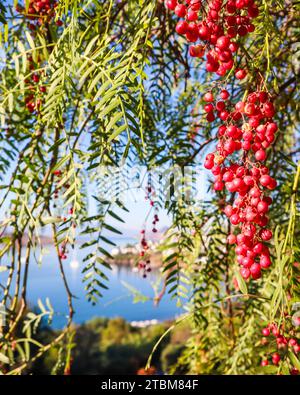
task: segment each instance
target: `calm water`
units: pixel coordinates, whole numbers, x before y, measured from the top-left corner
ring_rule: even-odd
[[[123,267],[121,268],[114,267],[112,271],[104,270],[110,279],[108,285],[110,290],[103,290],[103,297],[96,306],[92,306],[86,299],[85,294],[81,271],[83,266],[82,259],[82,253],[78,252],[75,256],[71,257],[64,262],[65,271],[67,276],[69,285],[72,292],[79,299],[74,299],[74,305],[76,312],[74,318],[74,322],[81,323],[96,316],[113,317],[119,316],[124,318],[129,321],[141,321],[155,319],[160,321],[173,318],[180,314],[181,310],[177,308],[175,302],[170,300],[167,294],[158,307],[154,306],[152,299],[145,302],[133,303],[133,296],[124,283],[136,289],[144,295],[148,297],[153,298],[155,294],[153,284],[158,285],[160,278],[159,273],[152,273],[147,279],[143,279],[140,274],[132,271],[132,269]],[[53,253],[44,257],[42,267],[32,261],[29,274],[28,298],[32,306],[36,305],[39,298],[44,302],[48,296],[55,311],[63,314],[56,317],[53,322],[54,327],[59,327],[63,326],[66,320],[62,315],[67,313],[67,299],[58,268],[57,259]],[[79,265],[76,269],[70,265],[72,260],[78,261]],[[161,289],[161,285],[157,289]]]

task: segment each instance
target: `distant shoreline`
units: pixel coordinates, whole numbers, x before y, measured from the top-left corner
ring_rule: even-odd
[[[108,259],[108,263],[118,266],[134,267],[138,265],[139,262],[148,259],[151,261],[151,267],[154,268],[158,268],[162,266],[162,258],[161,253],[153,252],[155,253],[150,253],[148,257],[147,258],[141,257],[140,257],[138,253],[126,253],[122,254],[122,253],[119,254],[114,256],[114,259]]]
[[[151,268],[160,268],[162,265],[162,256],[160,252],[152,252],[151,249],[147,257],[141,257],[139,254],[139,245],[127,243],[127,245],[123,247],[119,246],[112,249],[111,254],[113,258],[107,258],[106,260],[109,264],[113,264],[117,266],[130,267],[136,267],[140,261],[149,260],[151,261]],[[38,241],[43,246],[50,246],[55,248],[52,238],[44,235],[40,235]],[[29,239],[26,233],[22,238],[22,246],[26,246]],[[12,238],[12,234],[4,234],[1,239],[8,238]],[[85,243],[85,239],[78,238],[78,245]],[[155,249],[155,244],[150,241],[150,247],[152,243],[152,245]],[[38,238],[34,237],[33,242],[37,239]],[[126,238],[123,239],[126,240]]]

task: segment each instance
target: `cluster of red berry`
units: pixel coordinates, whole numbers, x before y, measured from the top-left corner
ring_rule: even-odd
[[[158,212],[158,208],[155,204],[156,193],[152,181],[151,173],[149,173],[147,183],[145,190],[145,200],[148,200],[150,205],[150,209],[147,215],[145,223],[146,223],[149,216],[154,208],[154,213],[152,223],[153,227],[152,228],[152,233],[157,233],[156,225],[159,221]],[[140,257],[142,257],[145,259],[138,263],[138,268],[142,270],[144,279],[146,278],[148,272],[151,272],[151,262],[149,256],[149,245],[146,239],[146,230],[145,228],[141,230],[140,253]],[[144,258],[147,257],[147,259]]]
[[[41,55],[37,55],[37,59],[35,59],[30,55],[28,58],[29,72],[31,77],[25,80],[27,90],[29,91],[25,98],[25,103],[26,107],[30,113],[39,112],[43,101],[42,97],[46,92],[46,86],[40,83],[41,78],[43,75],[43,71],[40,71],[42,63]],[[17,4],[16,11],[25,16],[28,21],[28,28],[33,31],[32,35],[35,35],[34,31],[40,27],[45,28],[46,24],[52,21],[55,16],[55,10],[58,4],[57,1],[49,0],[30,0],[28,10],[24,5]],[[56,21],[57,26],[62,26],[62,22],[60,19]]]
[[[230,100],[230,94],[227,89],[222,89],[219,93],[219,99],[215,100],[213,92],[207,92],[204,96],[206,118],[208,122],[214,122],[218,118],[223,122],[218,130],[218,141],[215,152],[207,155],[204,166],[212,171],[215,179],[213,188],[217,191],[226,190],[237,195],[232,205],[225,206],[225,213],[229,218],[232,225],[239,225],[240,231],[236,234],[230,234],[228,238],[228,244],[236,244],[237,260],[241,267],[241,274],[244,279],[252,278],[257,280],[261,275],[261,269],[267,269],[271,264],[270,253],[267,243],[272,237],[272,232],[266,227],[268,223],[267,213],[272,200],[265,192],[276,188],[276,182],[269,174],[269,169],[261,163],[267,159],[266,149],[274,142],[277,125],[272,119],[275,114],[275,109],[270,97],[266,90],[260,87],[255,91],[248,94],[245,100],[234,103]],[[195,43],[199,40],[203,41],[204,45],[191,45],[190,54],[197,57],[203,57],[206,53],[206,71],[215,72],[221,76],[234,67],[233,53],[237,52],[239,48],[238,39],[255,30],[251,20],[260,14],[254,0],[211,0],[205,4],[198,0],[188,0],[180,2],[176,0],[167,0],[165,6],[174,11],[177,16],[186,20],[177,22],[176,30],[178,34],[185,34],[187,41]],[[242,80],[248,75],[245,69],[235,68],[235,79]]]
[[[154,233],[158,232],[157,231],[156,225],[158,221],[159,223],[159,218],[157,212],[158,209],[156,207],[155,210],[156,211],[154,215],[153,220],[152,222],[153,226],[152,232]]]
[[[42,26],[51,21],[55,16],[55,9],[59,2],[52,0],[30,0],[28,10],[23,6],[19,4],[15,7],[18,13],[26,15],[24,16],[31,21],[28,25],[29,28],[34,31],[40,26]],[[62,26],[63,22],[60,20],[56,21],[57,26]]]
[[[35,112],[35,111],[39,112],[43,101],[42,97],[46,92],[46,86],[41,84],[40,81],[42,74],[43,73],[39,71],[41,60],[39,57],[35,62],[31,55],[27,57],[28,63],[28,69],[31,74],[31,78],[26,79],[25,82],[27,86],[28,93],[25,98],[25,103],[27,110],[31,113]]]
[[[145,278],[147,277],[147,273],[151,272],[151,262],[149,258],[148,257],[146,258],[149,249],[149,245],[146,239],[146,232],[144,228],[141,232],[140,251],[140,257],[144,259],[138,263],[138,268],[142,271],[144,279]]]
[[[226,122],[218,128],[218,143],[216,147],[216,152],[208,154],[204,164],[205,168],[210,169],[215,177],[215,181],[213,186],[216,191],[220,191],[225,188],[229,192],[238,194],[232,205],[227,205],[224,210],[232,225],[240,227],[240,234],[230,234],[227,240],[229,244],[237,244],[236,248],[237,260],[241,267],[241,276],[247,280],[251,275],[254,280],[260,278],[262,269],[268,268],[271,264],[269,248],[266,244],[272,237],[272,232],[267,228],[268,220],[267,214],[272,200],[265,192],[272,190],[276,187],[276,180],[269,175],[269,169],[261,163],[267,159],[266,149],[274,142],[277,125],[272,119],[275,113],[275,109],[267,93],[263,91],[257,91],[248,95],[246,101],[240,101],[234,105],[219,101],[213,106],[214,97],[211,92],[204,95],[205,109],[210,114],[216,110],[219,118]],[[229,99],[229,93],[224,89],[220,95],[225,100]],[[229,156],[241,153],[237,160]],[[226,159],[232,160],[226,167]]]
[[[54,199],[58,199],[59,195],[59,192],[61,188],[63,188],[68,189],[70,186],[69,182],[62,185],[60,185],[60,183],[63,177],[63,171],[61,170],[55,170],[53,173],[55,177],[54,184]]]
[[[27,59],[28,61],[28,69],[31,76],[24,81],[27,85],[26,87],[29,93],[25,96],[25,106],[30,113],[39,112],[43,101],[42,97],[46,92],[46,86],[40,83],[41,78],[43,75],[43,71],[40,71],[42,62],[41,56],[37,55],[37,59],[33,59],[33,56],[29,55]],[[18,13],[25,15],[26,19],[31,20],[28,24],[28,28],[33,31],[37,29],[40,26],[44,26],[46,22],[50,22],[55,16],[55,9],[58,3],[56,1],[48,0],[31,0],[27,12],[25,7],[17,3],[16,9]],[[58,26],[62,26],[62,21],[59,20],[56,22]]]
[[[54,199],[58,199],[59,189],[60,189],[58,185],[62,177],[62,173],[63,174],[61,170],[55,170],[53,173],[56,179],[55,178],[54,185],[55,186],[54,193]]]
[[[154,206],[154,202],[153,198],[155,198],[155,193],[154,189],[152,185],[152,179],[151,174],[149,174],[146,188],[145,193],[145,200],[149,200],[150,202],[150,206]]]
[[[268,345],[277,348],[277,351],[271,354],[271,363],[277,366],[281,360],[285,360],[289,359],[288,351],[297,354],[300,352],[300,345],[298,339],[294,335],[294,329],[291,329],[288,334],[285,335],[284,325],[282,324],[280,329],[275,323],[271,323],[266,327],[262,329],[262,335],[265,337],[262,339],[262,343],[264,346]],[[290,374],[294,375],[298,375],[299,373],[298,369],[293,365],[292,361],[289,361],[290,367]],[[261,362],[261,366],[265,366],[269,365],[269,358],[264,358]],[[269,341],[266,339],[270,337],[271,338]],[[274,342],[272,338],[274,338]]]
[[[154,207],[154,214],[152,224],[153,225],[152,232],[155,233],[157,232],[156,224],[159,222],[158,212],[158,208],[155,204],[156,193],[154,188],[152,184],[152,181],[151,174],[149,174],[146,189],[146,194],[145,199],[148,200],[149,200],[150,206],[150,211],[152,211]],[[148,213],[147,217],[148,219],[148,215],[149,215]]]
[[[67,257],[68,252],[67,248],[68,242],[68,238],[61,243],[59,251],[59,257],[64,260],[67,259],[68,255]],[[71,207],[68,212],[69,218],[66,217],[62,218],[64,223],[66,223],[69,219],[70,221],[70,226],[73,226],[71,227],[76,228],[76,224],[72,219],[74,212],[73,208]]]
[[[59,251],[59,258],[66,261],[68,252],[67,248],[67,244],[65,241],[61,243]]]
[[[259,15],[259,11],[253,0],[229,0],[225,2],[221,0],[212,0],[207,2],[207,8],[202,0],[187,0],[183,1],[173,0],[167,0],[165,3],[168,9],[173,10],[177,16],[185,20],[179,21],[176,26],[177,33],[185,36],[188,42],[195,43],[200,39],[204,44],[190,45],[189,52],[191,56],[201,58],[206,54],[206,70],[209,72],[214,72],[221,76],[225,75],[227,71],[232,69],[234,64],[233,55],[238,50],[238,44],[232,40],[239,36],[245,36],[249,32],[253,32],[255,28],[251,20]],[[236,78],[244,78],[246,74],[246,70],[236,70]]]

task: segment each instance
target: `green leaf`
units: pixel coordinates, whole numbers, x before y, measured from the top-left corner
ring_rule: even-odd
[[[104,222],[103,227],[112,232],[117,234],[122,235],[122,232],[109,225],[105,223]]]
[[[64,220],[60,217],[42,217],[41,220],[42,224],[45,225],[56,223],[64,222],[62,221]]]
[[[109,209],[107,213],[112,217],[120,222],[125,223],[125,221],[112,211],[110,210]]]
[[[248,291],[247,286],[245,281],[241,275],[239,271],[236,271],[235,275],[236,275],[237,280],[240,291],[244,294],[248,294]]]
[[[61,168],[64,163],[70,159],[70,155],[69,154],[65,156],[60,159],[52,169],[52,173],[55,173],[53,172]]]
[[[150,298],[142,294],[141,292],[131,285],[124,281],[121,281],[122,285],[129,290],[132,295],[133,295],[134,299],[133,298],[133,303],[137,303],[142,302],[142,303],[146,302],[150,300]]]
[[[291,361],[294,367],[298,369],[300,372],[300,362],[293,352],[289,351],[288,354]]]
[[[111,254],[101,247],[98,247],[98,251],[109,258],[109,259],[113,259],[113,256],[112,258]]]
[[[271,365],[266,365],[268,366],[261,367],[257,369],[258,374],[259,373],[266,374],[276,374],[278,371],[278,367]]]
[[[0,360],[2,363],[9,364],[9,358],[2,353],[0,351]]]
[[[46,310],[41,300],[42,299],[38,299],[37,303],[39,308],[40,308],[40,309],[42,313],[46,313]]]

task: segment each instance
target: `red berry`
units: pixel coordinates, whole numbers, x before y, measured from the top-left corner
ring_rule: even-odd
[[[214,184],[214,190],[219,191],[220,191],[224,188],[224,184],[220,181],[216,181]]]
[[[244,107],[244,113],[249,116],[253,115],[255,112],[256,106],[252,103],[247,103]]]
[[[260,177],[260,181],[259,179],[261,185],[267,187],[271,182],[271,177],[268,175],[264,175]]]
[[[236,0],[235,3],[235,7],[239,9],[241,9],[245,7],[245,0]]]
[[[240,218],[238,214],[234,214],[230,216],[230,221],[232,224],[233,225],[238,225],[240,222]]]
[[[185,17],[186,13],[187,13],[187,9],[185,5],[181,4],[178,4],[175,8],[175,13],[177,16],[182,18]]]
[[[214,97],[212,93],[211,92],[207,92],[203,97],[203,100],[206,102],[212,102],[214,101]]]
[[[204,56],[205,51],[203,46],[201,45],[191,45],[189,49],[189,52],[192,57],[196,57],[201,58]]]
[[[215,119],[214,113],[212,111],[208,113],[206,117],[207,121],[209,122],[213,122]]]
[[[204,107],[204,111],[208,113],[208,112],[212,112],[214,109],[214,108],[213,104],[209,103],[210,104],[206,104]]]
[[[262,331],[263,336],[264,336],[268,337],[270,334],[270,329],[268,328],[263,328]]]
[[[289,341],[289,345],[291,346],[295,346],[297,344],[297,340],[293,338],[292,337]]]
[[[234,210],[231,205],[227,205],[224,210],[225,215],[228,217],[230,217],[234,212]]]
[[[217,47],[222,50],[228,49],[230,44],[230,38],[227,36],[222,36],[218,38],[216,43],[216,47]]]
[[[177,5],[177,0],[167,0],[165,3],[167,8],[171,10],[174,10]]]
[[[190,21],[196,21],[198,19],[198,15],[196,11],[190,10],[189,10],[187,14],[187,20]]]
[[[229,92],[228,91],[224,89],[224,90],[221,91],[220,96],[223,100],[227,100],[230,96]]]
[[[240,69],[238,69],[235,73],[236,78],[240,80],[245,78],[247,74],[246,70]]]
[[[203,24],[201,24],[198,30],[199,36],[202,40],[207,40],[209,37],[211,33],[210,34],[210,30],[208,26]]]
[[[249,269],[245,268],[241,268],[240,271],[242,277],[247,280],[250,277],[251,273]]]
[[[257,206],[257,211],[261,213],[265,213],[267,212],[269,208],[267,203],[264,201],[260,201]]]
[[[236,242],[236,236],[232,234],[230,234],[227,238],[228,245],[229,244],[235,244]]]
[[[40,78],[39,79],[39,75],[35,74],[32,76],[32,80],[36,83],[38,83]]]
[[[211,161],[206,160],[204,163],[204,167],[207,169],[212,169],[214,167],[214,163],[215,162]]]
[[[253,278],[259,278],[261,273],[261,267],[259,263],[254,263],[250,268],[251,276],[252,274]]]
[[[231,51],[232,52],[236,52],[239,46],[238,43],[234,42],[231,42],[229,46],[229,48]]]
[[[266,152],[263,150],[262,149],[258,150],[255,154],[255,159],[259,161],[265,161],[266,157]]]
[[[190,0],[190,8],[195,11],[199,11],[201,7],[202,1],[203,0]]]
[[[179,21],[176,26],[176,32],[181,35],[186,34],[188,30],[189,27],[187,22],[185,21]]]
[[[293,375],[298,375],[299,374],[299,370],[297,368],[293,367],[290,371],[290,374]]]
[[[278,364],[281,359],[279,354],[278,353],[274,353],[272,356],[272,361],[274,365],[278,365]]]
[[[262,229],[260,232],[260,238],[261,236],[262,240],[267,241],[271,239],[272,237],[272,232],[268,229]]]
[[[296,352],[296,354],[300,352],[300,345],[298,344],[297,344],[293,347],[295,354]]]
[[[265,269],[271,266],[271,260],[269,256],[267,255],[261,255],[260,259],[260,263],[261,267]]]

